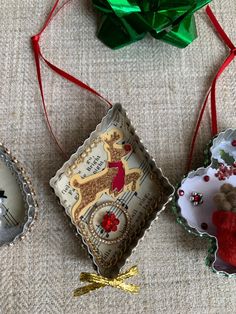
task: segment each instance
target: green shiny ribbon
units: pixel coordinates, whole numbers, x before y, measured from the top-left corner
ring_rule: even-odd
[[[178,47],[183,48],[190,44],[197,36],[197,32],[194,14],[195,12],[211,1],[212,0],[93,0],[93,4],[102,14],[101,22],[99,27],[98,34],[99,39],[105,44],[111,48],[115,49],[120,48],[142,39],[149,32],[153,37]]]

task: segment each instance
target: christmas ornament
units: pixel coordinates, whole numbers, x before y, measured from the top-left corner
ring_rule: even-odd
[[[148,229],[152,221],[163,209],[174,191],[168,181],[157,167],[141,143],[121,105],[115,105],[108,112],[96,129],[85,142],[57,173],[50,183],[59,199],[83,240],[93,258],[94,263],[101,274],[110,277],[118,274],[126,259],[131,253],[146,229]]]
[[[207,13],[216,30],[230,49],[230,53],[217,73],[201,110],[194,135],[191,148],[189,160],[189,167],[190,169],[196,139],[204,112],[207,104],[208,97],[211,95],[211,109],[212,131],[213,139],[205,151],[205,167],[202,167],[188,173],[181,183],[176,193],[175,198],[174,211],[177,216],[177,221],[189,232],[202,237],[207,237],[210,242],[210,247],[207,258],[207,264],[216,272],[231,276],[236,274],[236,204],[236,129],[228,129],[218,134],[217,127],[216,100],[215,102],[217,80],[224,70],[234,58],[236,49],[216,19],[209,6],[207,9]],[[192,191],[198,191],[194,194]]]
[[[119,274],[121,268],[153,221],[164,209],[166,205],[172,198],[174,189],[145,149],[121,105],[117,104],[113,106],[98,93],[87,85],[52,64],[42,55],[39,44],[40,37],[51,20],[59,2],[57,0],[40,33],[32,37],[38,80],[42,98],[43,108],[49,130],[61,152],[65,155],[64,151],[53,132],[50,123],[44,98],[40,61],[44,61],[53,71],[62,77],[103,99],[110,109],[91,135],[77,151],[62,167],[51,180],[50,184],[69,218],[76,229],[88,251],[99,274],[81,274],[81,281],[89,281],[89,285],[76,290],[73,295],[77,296],[108,285],[134,293],[138,293],[139,287],[127,284],[123,281],[137,274],[137,267],[133,267],[127,272]]]
[[[34,192],[31,183],[25,173],[25,170],[20,165],[17,159],[11,155],[10,151],[0,144],[0,246],[7,245],[5,244],[12,245],[19,239],[23,239],[28,231],[30,231],[36,218],[37,212],[37,205]]]
[[[108,46],[114,49],[122,47],[142,39],[148,33],[155,38],[180,48],[183,48],[190,44],[197,36],[196,23],[195,24],[194,12],[195,12],[211,1],[212,0],[188,0],[182,1],[178,0],[174,1],[166,0],[92,0],[94,5],[102,14],[101,22],[99,27],[98,34],[99,39]]]

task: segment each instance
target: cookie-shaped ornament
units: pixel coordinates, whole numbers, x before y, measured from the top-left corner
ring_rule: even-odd
[[[207,153],[206,160],[207,167],[201,168],[191,172],[183,180],[176,193],[176,202],[174,209],[178,217],[178,222],[186,228],[190,232],[202,237],[207,236],[210,240],[211,246],[208,253],[207,262],[212,268],[216,272],[231,276],[236,274],[236,129],[227,129],[226,131],[219,134],[213,141],[210,147],[209,153]],[[209,155],[210,157],[210,166],[209,163]]]

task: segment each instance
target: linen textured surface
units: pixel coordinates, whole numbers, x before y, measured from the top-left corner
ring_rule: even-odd
[[[0,104],[1,108],[0,123],[0,139],[24,165],[35,187],[39,204],[39,218],[33,231],[28,237],[11,248],[7,247],[0,248],[0,314],[43,313],[115,313],[119,314],[128,313],[236,313],[236,280],[214,275],[204,262],[207,251],[208,243],[187,233],[177,224],[169,206],[151,228],[130,258],[124,269],[137,264],[141,274],[130,281],[141,285],[141,293],[134,296],[112,288],[105,288],[79,298],[73,298],[72,291],[80,285],[79,276],[81,271],[93,272],[92,264],[86,253],[81,247],[49,186],[49,180],[64,162],[49,134],[45,124],[31,46],[30,37],[39,31],[53,3],[51,0],[0,0],[1,9],[0,34]],[[180,181],[185,172],[188,152],[195,121],[211,80],[228,53],[226,48],[216,35],[203,9],[196,14],[199,37],[188,48],[181,50],[156,40],[148,36],[143,40],[120,50],[113,51],[102,44],[96,37],[98,16],[92,7],[91,1],[73,0],[50,25],[40,42],[44,54],[50,61],[88,84],[114,103],[119,102],[125,107],[139,135],[151,154],[174,186]],[[76,150],[100,121],[107,109],[103,103],[88,93],[58,77],[43,65],[42,73],[45,90],[45,96],[52,125],[65,150],[70,154]],[[217,86],[217,104],[220,130],[236,126],[235,108],[236,104],[235,72],[236,66],[235,61],[225,72]],[[211,5],[214,12],[233,42],[236,42],[235,30],[236,0],[215,0]],[[202,165],[204,148],[210,139],[209,110],[203,121],[194,160],[194,167]]]

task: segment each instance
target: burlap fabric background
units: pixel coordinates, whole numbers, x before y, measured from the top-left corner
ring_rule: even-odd
[[[30,41],[30,36],[39,30],[54,1],[48,0],[0,0],[1,13],[0,54],[0,102],[1,108],[0,123],[1,127],[0,138],[25,165],[37,191],[40,213],[35,229],[25,241],[17,243],[13,248],[4,247],[0,251],[0,314],[41,313],[151,313],[236,313],[236,281],[215,275],[204,264],[208,243],[184,232],[168,208],[153,225],[125,267],[138,264],[142,275],[131,280],[141,285],[140,295],[133,296],[111,288],[107,288],[76,299],[72,297],[72,290],[80,285],[79,278],[80,271],[92,271],[92,265],[70,228],[48,185],[48,181],[62,164],[63,160],[50,137],[44,121]],[[97,18],[90,1],[74,1],[55,20],[42,38],[41,46],[48,59],[89,84],[113,102],[121,102],[127,111],[140,136],[166,175],[175,185],[184,173],[191,136],[199,109],[214,73],[226,56],[227,50],[213,31],[204,10],[196,14],[200,38],[183,51],[148,37],[141,41],[116,52],[106,48],[95,36]],[[43,74],[46,98],[53,126],[61,142],[69,153],[73,152],[89,134],[100,120],[107,108],[87,93],[57,77],[44,67]],[[220,129],[236,126],[235,110],[236,100],[235,76],[236,64],[234,63],[219,82],[217,97]],[[236,0],[219,0],[213,2],[212,7],[229,35],[235,40]],[[194,166],[200,166],[203,159],[202,152],[209,139],[209,117],[207,113],[199,138]]]

